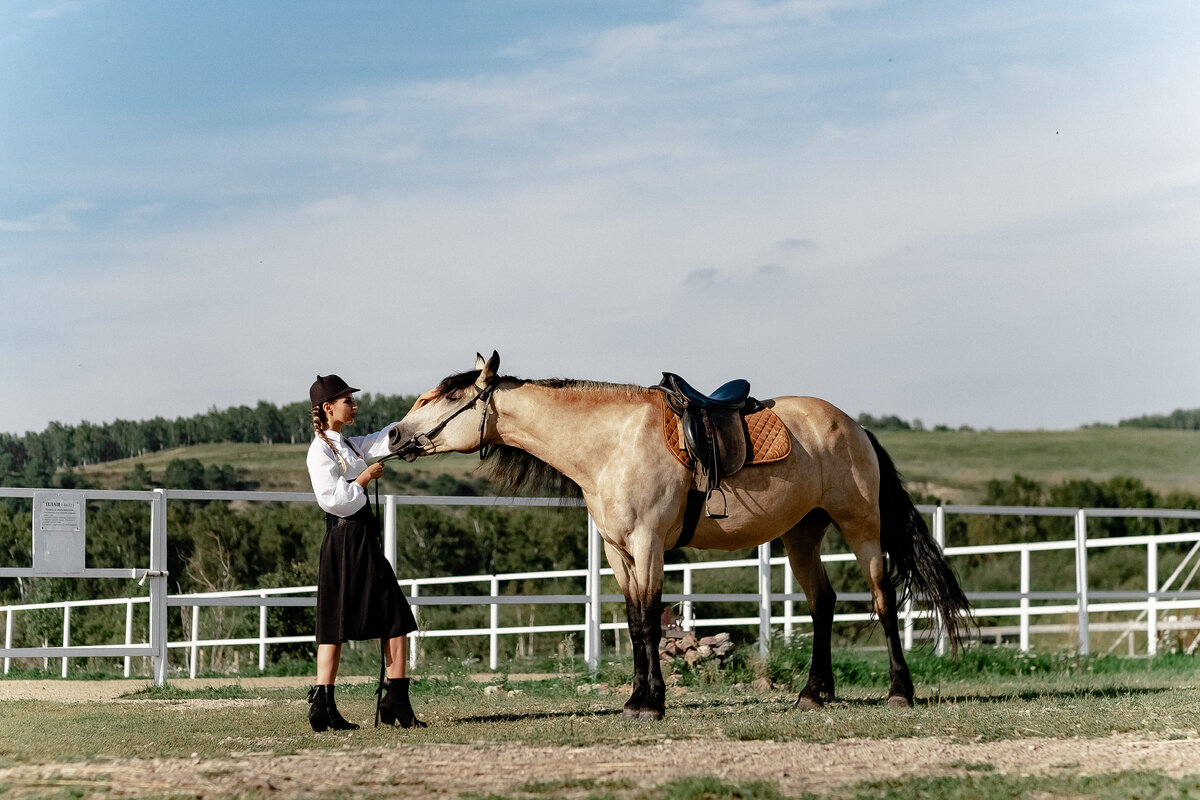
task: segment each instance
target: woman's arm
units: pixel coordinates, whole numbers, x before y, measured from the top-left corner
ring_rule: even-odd
[[[348,517],[363,507],[367,502],[365,486],[371,467],[351,481],[342,474],[340,465],[326,445],[318,441],[311,446],[307,458],[307,464],[313,489],[319,504],[325,511],[340,517]],[[382,471],[381,465],[372,465]]]
[[[379,458],[390,454],[388,447],[389,440],[388,433],[397,423],[393,422],[381,430],[362,437],[356,437],[351,440],[364,456],[374,458]]]

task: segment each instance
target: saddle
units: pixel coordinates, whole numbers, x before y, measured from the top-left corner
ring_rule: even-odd
[[[774,413],[749,395],[750,383],[740,379],[725,383],[709,396],[699,392],[678,375],[664,372],[662,382],[652,388],[661,392],[665,407],[664,432],[668,444],[677,458],[697,475],[699,488],[704,495],[705,510],[708,517],[718,519],[727,517],[727,502],[721,486],[722,480],[735,474],[748,464],[765,463],[786,457],[790,452],[790,441],[781,421]],[[719,514],[710,507],[713,493],[721,494],[722,506]]]

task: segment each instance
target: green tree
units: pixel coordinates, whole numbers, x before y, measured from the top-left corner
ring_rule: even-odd
[[[145,465],[139,462],[133,466],[126,480],[125,488],[131,490],[144,490],[152,487],[152,477]]]
[[[163,482],[165,488],[172,489],[180,489],[201,490],[205,488],[205,467],[198,459],[193,458],[189,459],[174,459],[169,462],[164,473]]]

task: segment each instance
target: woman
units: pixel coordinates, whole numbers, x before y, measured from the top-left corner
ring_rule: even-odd
[[[355,729],[360,726],[347,722],[339,713],[333,697],[342,643],[349,640],[380,639],[387,676],[378,692],[376,724],[425,727],[425,723],[416,718],[409,699],[409,680],[406,676],[407,634],[418,626],[382,549],[379,525],[368,500],[367,485],[383,473],[382,463],[367,465],[365,458],[386,455],[389,427],[363,437],[346,437],[342,431],[356,420],[357,406],[351,394],[358,391],[336,375],[318,376],[310,390],[315,437],[307,454],[307,466],[318,503],[326,512],[326,534],[321,547],[318,577],[316,625],[317,655],[317,684],[309,694],[309,720],[314,731]]]

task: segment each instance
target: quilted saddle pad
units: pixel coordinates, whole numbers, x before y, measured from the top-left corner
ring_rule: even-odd
[[[791,454],[791,441],[787,430],[779,417],[770,408],[763,408],[744,417],[747,431],[747,439],[749,450],[745,466],[764,464],[782,460]],[[663,432],[666,445],[672,454],[685,466],[692,470],[691,458],[685,449],[679,417],[666,404],[660,394],[657,401],[663,412]]]

